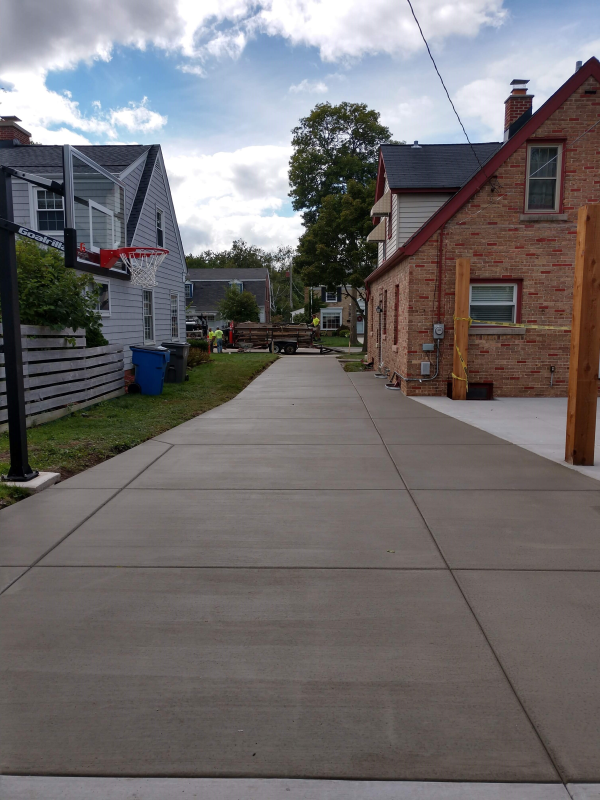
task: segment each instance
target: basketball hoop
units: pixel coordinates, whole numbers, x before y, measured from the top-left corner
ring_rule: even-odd
[[[124,247],[111,250],[100,250],[100,266],[109,269],[121,259],[129,269],[131,282],[132,285],[150,289],[156,285],[156,273],[169,251],[163,248],[149,247]]]

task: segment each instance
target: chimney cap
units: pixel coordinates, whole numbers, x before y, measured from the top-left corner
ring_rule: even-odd
[[[583,62],[581,61],[576,61],[576,66],[575,70],[576,72],[580,70],[583,65]]]
[[[1,119],[8,122],[18,122],[22,121],[21,119],[16,116],[6,115],[0,115],[0,119]]]
[[[421,149],[421,145],[419,145],[418,140],[414,140],[414,142],[411,146],[412,149]]]
[[[513,80],[512,80],[510,85],[512,86],[519,85],[525,85],[529,83],[531,81],[528,79],[515,79]]]

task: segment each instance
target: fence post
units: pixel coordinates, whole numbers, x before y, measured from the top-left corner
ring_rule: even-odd
[[[565,459],[569,464],[590,466],[594,464],[594,453],[598,384],[598,372],[600,356],[600,204],[591,204],[579,208],[574,283],[572,330],[571,339]]]
[[[452,400],[466,400],[468,386],[467,377],[469,320],[470,258],[461,258],[456,261],[455,301],[454,322],[454,342],[453,363]]]
[[[20,323],[15,233],[0,227],[0,302],[2,313],[3,341],[9,435],[10,466],[8,474],[3,479],[14,481],[28,481],[40,474],[29,466],[28,456],[24,382]],[[13,222],[12,180],[9,174],[0,169],[0,217]]]

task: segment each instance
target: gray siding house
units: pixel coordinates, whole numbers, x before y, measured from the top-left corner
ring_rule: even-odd
[[[124,345],[125,369],[131,366],[130,345],[159,344],[163,341],[185,341],[185,258],[160,145],[99,145],[77,147],[79,151],[119,179],[125,186],[125,213],[126,245],[131,246],[159,246],[168,249],[169,253],[158,270],[154,290],[145,290],[126,281],[111,278],[111,270],[106,270],[106,277],[93,275],[89,278],[103,285],[100,307],[104,337],[110,342]],[[62,197],[13,178],[13,209],[16,223],[59,238],[64,224]],[[62,181],[62,148],[58,146],[29,145],[13,141],[0,145],[0,163],[37,175]]]
[[[222,269],[189,269],[187,276],[186,290],[188,300],[187,315],[192,318],[204,316],[208,323],[208,327],[216,328],[226,326],[229,321],[221,318],[218,311],[218,307],[228,288],[235,285],[242,291],[249,291],[255,296],[260,314],[260,322],[270,322],[270,305],[271,301],[270,278],[267,268],[224,268]]]

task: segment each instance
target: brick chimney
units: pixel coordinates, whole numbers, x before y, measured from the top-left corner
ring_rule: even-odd
[[[17,140],[20,145],[28,145],[32,142],[30,138],[31,134],[19,125],[17,123],[21,121],[17,116],[2,116],[0,119],[0,141],[12,141]]]
[[[511,82],[512,89],[511,93],[505,102],[504,139],[506,141],[514,135],[517,131],[527,120],[531,116],[532,108],[533,95],[527,94],[527,86],[529,80],[516,79]],[[520,125],[514,125],[519,121]]]

